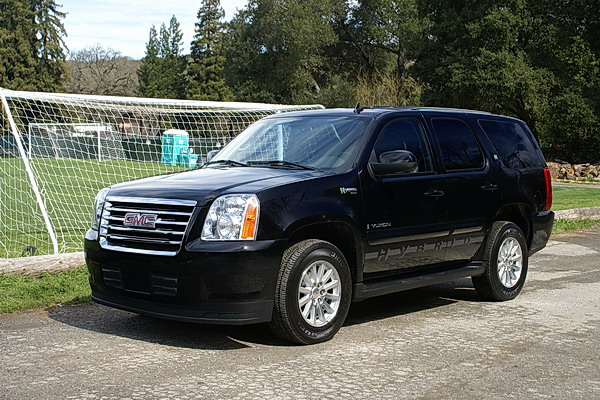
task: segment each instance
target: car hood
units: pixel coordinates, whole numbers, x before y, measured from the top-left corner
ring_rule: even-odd
[[[197,201],[199,206],[205,205],[221,194],[234,193],[256,193],[265,189],[315,178],[324,175],[324,172],[281,168],[249,167],[229,167],[205,168],[173,174],[147,178],[117,184],[111,187],[109,196],[122,196],[133,197],[193,200]]]

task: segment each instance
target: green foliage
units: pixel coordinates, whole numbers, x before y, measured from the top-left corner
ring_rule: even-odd
[[[65,304],[89,301],[91,292],[88,281],[88,277],[87,268],[80,267],[72,270],[55,274],[44,274],[39,278],[32,278],[21,276],[11,276],[0,273],[0,313],[5,313],[20,310],[49,306],[57,304]]]
[[[35,83],[32,79],[35,74],[36,68],[36,64],[30,38],[34,29],[28,0],[0,0],[0,87],[17,90],[36,90]]]
[[[197,15],[198,21],[195,26],[195,35],[191,45],[191,56],[192,60],[187,69],[188,80],[187,89],[187,97],[191,99],[202,100],[225,101],[232,99],[232,94],[225,80],[224,72],[225,57],[222,50],[225,33],[225,24],[221,21],[224,17],[224,12],[220,4],[220,0],[203,0]]]
[[[510,0],[499,2],[485,1],[474,3],[465,0],[448,3],[437,0],[420,0],[421,16],[430,21],[418,47],[415,68],[416,75],[428,85],[423,100],[428,105],[475,108],[515,116],[525,121],[544,146],[573,150],[591,157],[600,150],[600,72],[597,18],[592,17],[597,11],[597,0],[579,0],[575,3],[556,0]]]
[[[342,4],[333,0],[310,0],[299,2],[288,0],[251,0],[246,9],[239,12],[229,25],[226,46],[227,65],[226,76],[238,100],[272,101],[280,103],[313,103],[317,101],[321,88],[319,84],[323,78],[322,68],[326,62],[324,55],[325,48],[337,41],[331,22]]]
[[[30,9],[35,29],[32,38],[32,46],[36,63],[36,90],[41,91],[58,92],[64,90],[64,83],[68,78],[68,72],[65,52],[66,46],[63,39],[67,34],[61,20],[66,17],[66,13],[59,10],[62,6],[57,4],[55,0],[30,0]]]
[[[63,83],[67,78],[67,73],[63,38],[66,34],[61,21],[66,15],[59,11],[60,6],[53,0],[0,0],[0,87],[17,90],[60,91],[64,90]]]
[[[163,23],[158,34],[154,25],[150,29],[149,40],[146,46],[146,56],[142,59],[138,73],[139,85],[137,91],[138,95],[145,97],[176,99],[185,99],[185,80],[186,58],[182,55],[183,36],[180,25],[175,16],[173,16],[168,27]]]

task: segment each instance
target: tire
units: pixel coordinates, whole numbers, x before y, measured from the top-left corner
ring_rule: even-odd
[[[286,340],[301,344],[312,344],[330,340],[342,326],[346,318],[351,300],[351,277],[348,265],[342,253],[333,244],[318,240],[306,240],[290,246],[284,253],[277,282],[272,320],[270,326],[274,333]]]
[[[513,299],[521,292],[526,278],[528,267],[528,251],[525,238],[520,228],[513,223],[504,221],[496,221],[492,226],[486,245],[484,254],[486,265],[484,274],[478,277],[472,277],[473,284],[479,295],[488,300],[497,301],[504,301]]]

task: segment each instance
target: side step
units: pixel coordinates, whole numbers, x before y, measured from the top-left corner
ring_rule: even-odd
[[[476,262],[460,268],[431,273],[423,275],[413,276],[398,278],[391,278],[390,280],[353,284],[353,301],[361,301],[368,298],[421,287],[444,282],[483,274],[485,267],[483,262]]]

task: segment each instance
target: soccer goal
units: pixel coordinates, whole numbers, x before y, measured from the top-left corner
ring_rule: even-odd
[[[319,105],[295,106],[249,103],[215,102],[172,100],[23,92],[0,89],[1,108],[0,119],[0,258],[80,251],[83,236],[89,225],[93,199],[99,189],[112,184],[133,179],[185,170],[203,163],[209,151],[220,148],[253,122],[270,114],[306,109],[323,108]]]

